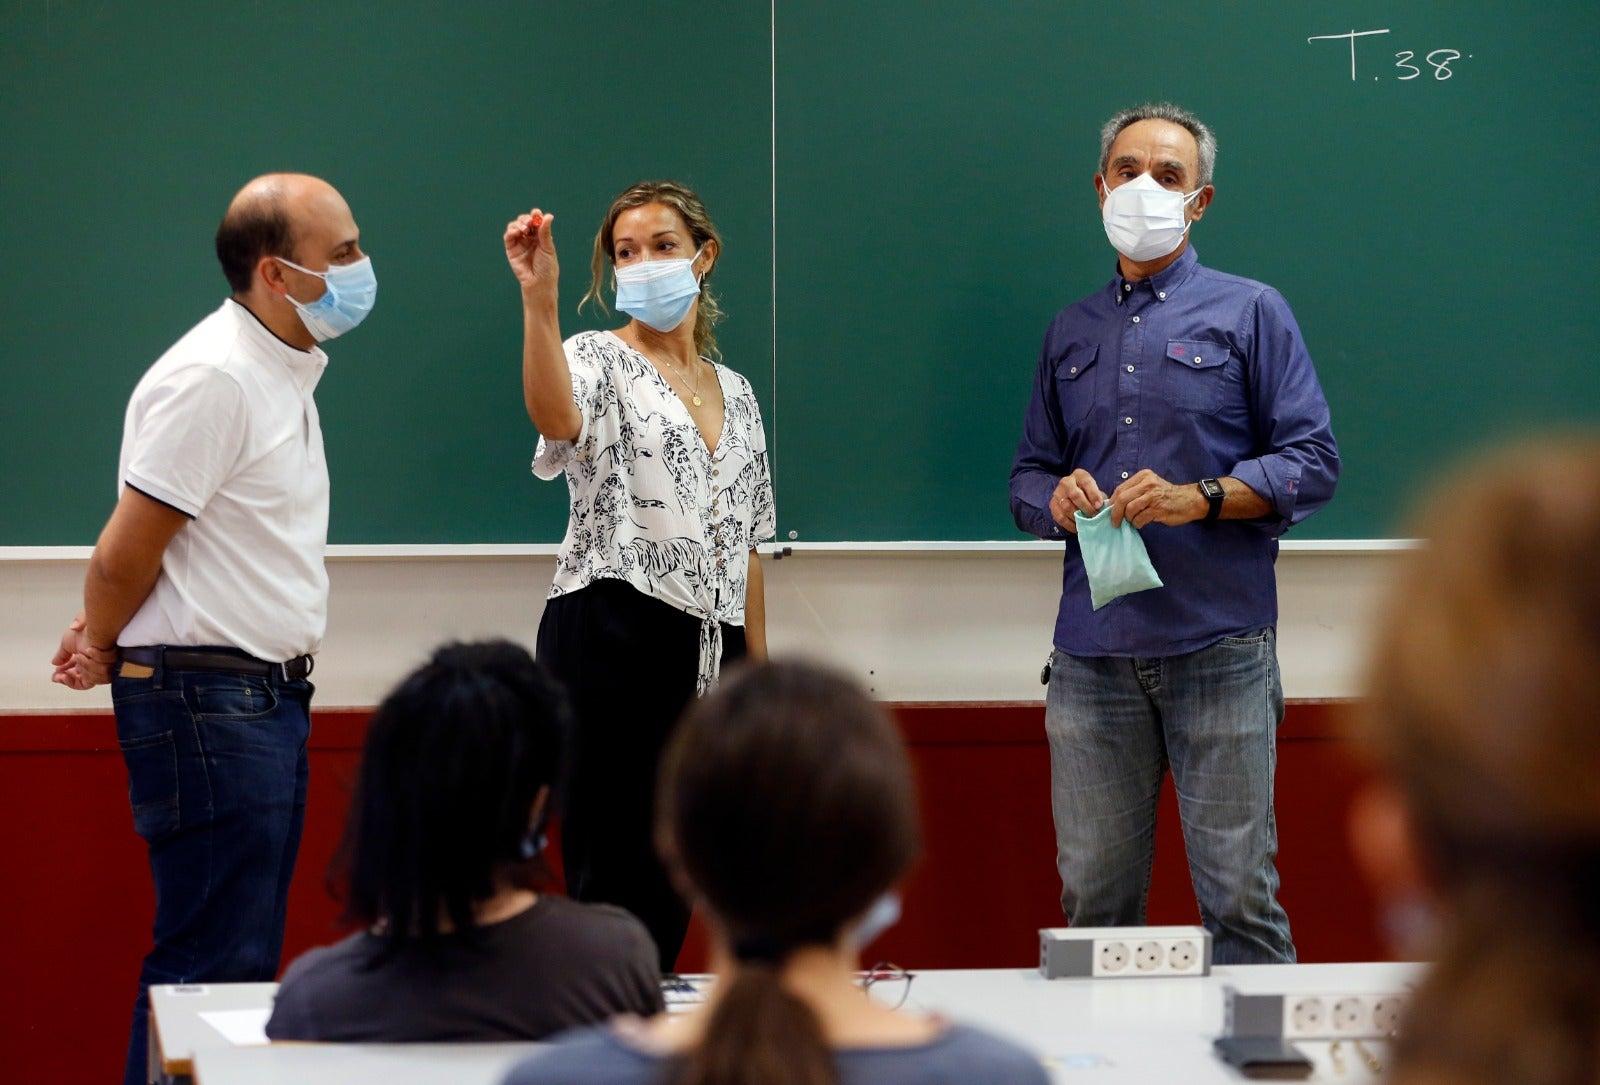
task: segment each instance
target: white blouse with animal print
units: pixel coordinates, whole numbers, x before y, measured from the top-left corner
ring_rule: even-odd
[[[721,653],[720,623],[744,625],[749,549],[774,536],[776,516],[759,407],[747,379],[720,364],[712,363],[725,401],[723,428],[712,453],[685,405],[652,362],[612,333],[591,331],[576,334],[563,343],[583,424],[575,441],[539,441],[532,472],[546,481],[566,473],[571,512],[549,597],[553,598],[611,577],[702,620],[699,691],[704,693],[714,684]]]

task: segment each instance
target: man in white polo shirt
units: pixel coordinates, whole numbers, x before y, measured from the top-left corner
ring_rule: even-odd
[[[273,174],[252,180],[233,200],[216,235],[216,250],[233,295],[168,350],[137,384],[126,413],[117,504],[89,560],[82,613],[71,623],[55,656],[53,681],[81,690],[110,681],[136,830],[147,843],[157,901],[153,946],[142,967],[124,1081],[147,1081],[147,989],[152,984],[271,980],[279,963],[288,890],[300,838],[306,794],[311,662],[325,629],[328,582],[324,564],[329,484],[313,391],[328,361],[318,343],[356,327],[372,307],[377,287],[350,210],[335,188],[309,175]]]

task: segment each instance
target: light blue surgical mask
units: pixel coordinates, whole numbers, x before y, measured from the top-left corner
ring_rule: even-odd
[[[703,250],[697,250],[693,258],[646,260],[616,267],[616,308],[661,333],[671,332],[681,325],[695,304],[700,291],[700,278],[694,274],[693,264]]]
[[[1165,586],[1149,558],[1142,538],[1130,519],[1124,519],[1119,527],[1111,527],[1112,507],[1108,501],[1093,517],[1079,511],[1074,514],[1078,543],[1091,593],[1092,608],[1096,611],[1121,596]]]
[[[303,303],[287,295],[307,329],[318,342],[332,339],[358,326],[373,308],[377,290],[377,283],[369,256],[349,264],[331,265],[326,271],[317,271],[304,267],[282,257],[273,257],[283,263],[302,272],[322,278],[326,288],[320,297],[310,303]]]

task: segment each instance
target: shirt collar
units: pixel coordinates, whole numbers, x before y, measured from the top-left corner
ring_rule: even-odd
[[[1116,304],[1120,305],[1136,289],[1146,284],[1158,301],[1165,301],[1189,278],[1197,264],[1197,253],[1191,242],[1171,265],[1147,279],[1135,282],[1124,279],[1120,273],[1120,267],[1111,284]]]
[[[328,363],[328,357],[319,344],[305,351],[291,346],[266,327],[252,311],[231,297],[224,301],[224,307],[233,313],[240,327],[263,354],[280,360],[295,378],[302,390],[309,392],[315,388]]]

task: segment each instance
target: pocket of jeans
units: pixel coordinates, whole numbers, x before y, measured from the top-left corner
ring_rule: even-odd
[[[185,684],[184,699],[197,724],[212,721],[246,721],[267,716],[277,709],[279,702],[276,692],[266,679],[252,676],[216,674]]]
[[[129,777],[128,794],[136,831],[146,842],[152,842],[177,829],[179,816],[178,770],[176,745],[171,731],[119,743]]]
[[[1243,648],[1257,648],[1266,642],[1271,633],[1270,626],[1244,636],[1229,636],[1221,638],[1218,643],[1224,645]]]

